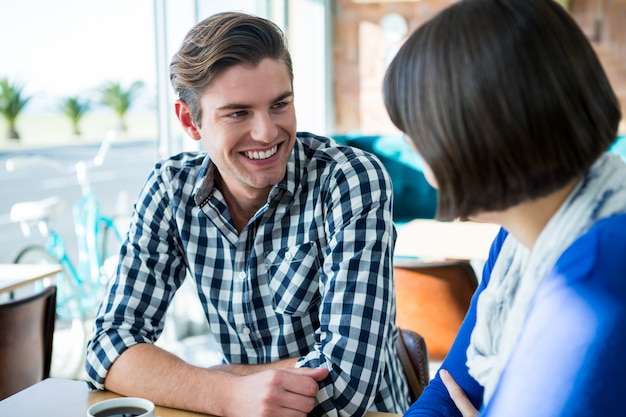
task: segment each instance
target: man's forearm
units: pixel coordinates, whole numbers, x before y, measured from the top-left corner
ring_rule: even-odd
[[[114,362],[105,380],[105,387],[110,390],[128,396],[137,396],[149,399],[159,405],[222,416],[245,417],[253,417],[259,415],[271,415],[277,417],[294,415],[294,410],[304,415],[313,409],[318,391],[318,383],[328,376],[328,368],[294,368],[295,359],[289,359],[267,366],[248,365],[250,375],[242,375],[217,369],[204,369],[192,366],[173,355],[151,344],[139,344],[128,349]],[[247,365],[240,365],[243,370]]]
[[[105,384],[105,389],[127,396],[136,396],[149,399],[159,405],[224,416],[225,394],[236,376],[216,369],[208,370],[189,365],[179,358],[156,346],[143,343],[134,346],[125,351],[112,365],[106,377]]]

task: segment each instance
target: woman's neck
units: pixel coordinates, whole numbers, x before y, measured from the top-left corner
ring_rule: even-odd
[[[476,216],[471,217],[477,221],[501,224],[509,233],[525,246],[532,250],[537,239],[547,224],[564,202],[576,186],[579,180],[576,179],[571,181],[563,187],[546,196],[531,200],[526,201],[500,212],[490,212],[482,213]]]

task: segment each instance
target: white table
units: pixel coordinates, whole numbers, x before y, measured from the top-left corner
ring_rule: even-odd
[[[0,264],[0,293],[12,292],[18,288],[35,282],[44,278],[52,276],[62,271],[61,265],[51,264],[32,265],[28,264]]]
[[[49,378],[38,383],[1,401],[0,402],[0,416],[9,416],[24,417],[29,416],[66,417],[84,417],[89,406],[96,402],[121,396],[107,391],[89,391],[86,383],[82,381],[77,381]],[[211,417],[210,415],[157,406],[155,411],[157,416],[164,417]],[[364,417],[401,417],[400,414],[377,412],[368,412]]]
[[[439,261],[448,259],[471,260],[483,261],[487,259],[492,241],[499,230],[499,225],[466,221],[443,222],[435,220],[423,219],[417,219],[403,225],[398,226],[398,236],[395,249],[395,260],[399,263],[405,260]]]

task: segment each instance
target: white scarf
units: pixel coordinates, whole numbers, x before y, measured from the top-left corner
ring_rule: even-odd
[[[626,211],[626,165],[617,155],[603,154],[595,163],[543,229],[531,251],[509,234],[505,240],[493,268],[489,283],[478,299],[476,321],[467,351],[467,365],[470,373],[484,388],[483,404],[488,404],[511,353],[517,342],[536,290],[566,249],[578,238],[586,232],[599,220]]]

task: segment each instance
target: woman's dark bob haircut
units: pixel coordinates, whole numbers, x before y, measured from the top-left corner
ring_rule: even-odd
[[[463,218],[486,211],[500,211],[527,200],[544,196],[562,187],[588,170],[593,163],[615,141],[621,116],[619,104],[592,46],[570,15],[554,0],[462,0],[443,11],[413,33],[401,48],[387,70],[384,82],[384,101],[391,119],[398,128],[409,136],[417,150],[432,170],[439,187],[438,218],[444,220]]]

